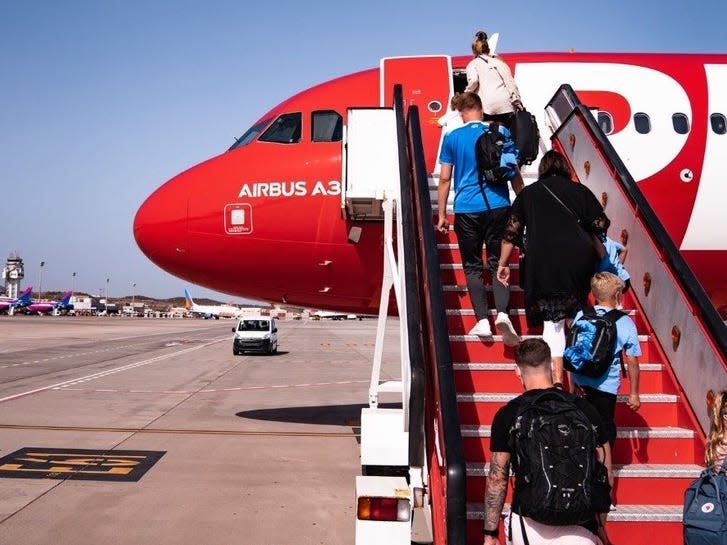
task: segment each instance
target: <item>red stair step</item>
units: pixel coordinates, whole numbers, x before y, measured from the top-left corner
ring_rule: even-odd
[[[670,427],[654,428],[632,428],[620,427],[617,432],[617,437],[614,447],[613,458],[615,464],[647,463],[652,464],[674,464],[697,463],[700,456],[700,447],[693,431],[685,428]],[[461,425],[465,458],[468,463],[487,461],[490,456],[489,446],[490,442],[490,426],[465,425]]]
[[[659,464],[614,465],[616,499],[619,504],[664,504],[683,505],[684,489],[701,473],[702,466],[694,464],[689,465]],[[467,465],[467,501],[478,502],[483,501],[489,464],[483,463],[472,463]],[[507,502],[511,499],[512,487],[508,487]]]
[[[522,385],[515,373],[515,363],[464,363],[454,362],[453,366],[457,391],[461,393],[488,392],[500,392],[504,393],[522,391]],[[640,393],[674,393],[675,391],[661,364],[640,363]],[[624,378],[619,389],[619,393],[628,395],[630,386],[628,378]]]
[[[682,535],[683,529],[681,521],[681,506],[661,505],[624,505],[618,505],[618,509],[608,514],[607,530],[609,538],[614,545],[628,545],[646,543],[655,543],[661,545],[681,545],[683,541]],[[483,518],[484,508],[483,503],[467,503],[467,545],[480,545],[482,541]],[[500,535],[504,536],[504,528],[501,522],[500,527]]]

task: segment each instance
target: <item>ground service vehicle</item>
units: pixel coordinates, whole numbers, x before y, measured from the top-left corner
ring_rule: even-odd
[[[262,316],[253,318],[243,318],[239,320],[236,326],[231,329],[234,334],[233,341],[233,354],[238,355],[244,352],[258,352],[272,354],[277,352],[278,344],[277,334],[278,330],[274,317],[269,317]]]

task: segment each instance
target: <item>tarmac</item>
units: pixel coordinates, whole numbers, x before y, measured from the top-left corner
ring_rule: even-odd
[[[232,355],[232,320],[0,316],[0,545],[102,544],[204,545],[337,545],[354,543],[355,512],[354,479],[360,472],[358,432],[360,409],[367,403],[377,321],[280,321],[278,355]],[[382,380],[399,378],[398,320],[390,319],[386,329]],[[383,402],[397,401],[391,394]]]

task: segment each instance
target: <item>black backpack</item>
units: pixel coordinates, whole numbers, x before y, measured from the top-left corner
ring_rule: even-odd
[[[588,418],[574,403],[575,396],[553,389],[547,389],[529,400],[524,400],[510,432],[511,450],[514,456],[515,490],[518,514],[549,525],[560,525],[582,524],[593,520],[596,513],[607,512],[610,504],[610,487],[605,466],[596,459],[596,432]]]
[[[564,366],[567,370],[577,374],[592,377],[600,377],[608,371],[616,355],[615,350],[617,338],[617,331],[616,322],[625,314],[617,309],[613,309],[600,316],[592,306],[584,311],[583,316],[574,322],[567,336],[566,343],[566,348],[563,355]]]
[[[498,123],[490,123],[489,125],[478,138],[475,145],[475,154],[481,182],[491,186],[499,186],[506,185],[508,181],[506,169],[501,166],[501,159],[503,147],[509,138],[500,132]]]
[[[530,164],[538,157],[540,137],[537,122],[534,115],[524,109],[513,113],[509,126],[510,131],[515,144],[519,151],[519,164]]]

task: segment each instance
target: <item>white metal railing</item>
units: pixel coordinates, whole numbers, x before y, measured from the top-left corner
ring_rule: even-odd
[[[410,380],[410,374],[407,319],[405,272],[406,263],[403,244],[402,222],[397,219],[402,217],[400,199],[391,199],[385,198],[382,203],[384,214],[384,234],[383,271],[374,358],[369,389],[369,408],[376,408],[378,404],[379,392],[401,392],[405,430],[408,426],[408,407]],[[380,378],[383,359],[383,349],[392,288],[399,315],[401,381],[390,381],[382,383]],[[397,252],[394,251],[394,223],[396,223]],[[395,209],[397,221],[393,218]]]

